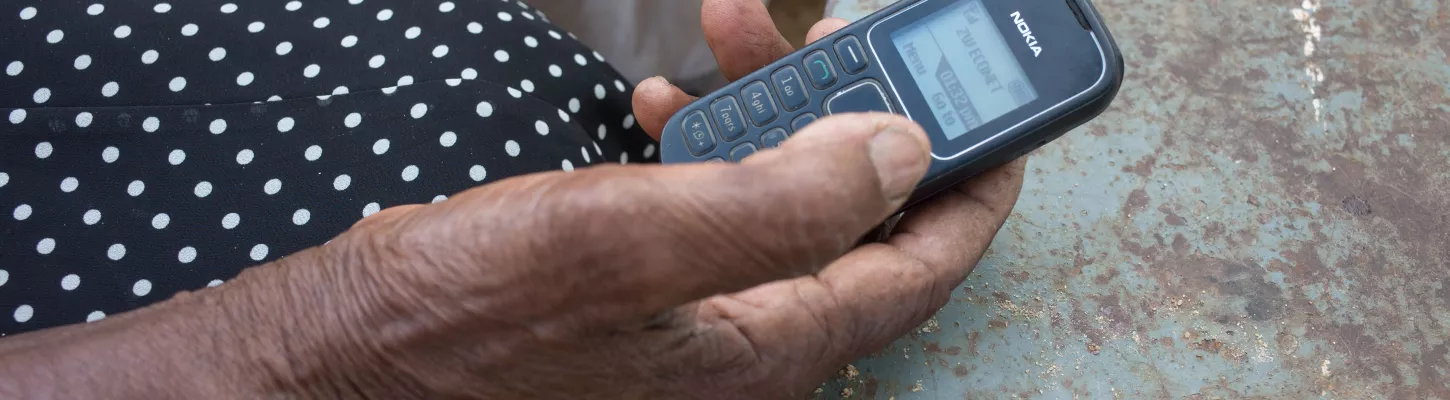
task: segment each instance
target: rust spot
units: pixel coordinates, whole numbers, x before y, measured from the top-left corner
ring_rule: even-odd
[[[1159,207],[1159,211],[1165,214],[1164,220],[1167,224],[1175,226],[1182,226],[1186,224],[1186,220],[1175,213],[1167,203]]]
[[[996,320],[992,320],[988,322],[988,324],[990,328],[1004,328],[1008,325],[1006,321]]]
[[[924,351],[927,354],[934,354],[942,352],[942,350],[937,342],[930,342],[925,344]]]
[[[965,377],[969,375],[970,371],[966,366],[961,364],[957,364],[953,369],[953,374],[958,377]]]
[[[1346,212],[1355,216],[1366,216],[1372,214],[1372,209],[1367,200],[1357,195],[1352,195],[1341,199],[1341,208]]]
[[[962,348],[958,346],[954,346],[947,348],[945,351],[946,354],[954,356],[960,355],[961,351],[962,353]]]
[[[1094,343],[1089,342],[1088,344],[1087,342],[1087,349],[1091,354],[1096,355],[1100,354],[1101,350],[1100,346]]]
[[[1116,268],[1111,268],[1106,272],[1095,277],[1094,278],[1094,283],[1100,285],[1105,285],[1109,283],[1120,274]]]
[[[1130,215],[1134,213],[1145,209],[1150,200],[1145,190],[1140,188],[1141,189],[1136,189],[1130,193],[1123,207],[1122,212]]]
[[[1263,81],[1269,78],[1267,71],[1261,67],[1250,68],[1244,75],[1244,78],[1253,81]]]
[[[970,355],[979,355],[977,347],[978,342],[979,338],[979,334],[976,330],[967,334],[968,345],[967,349]]]
[[[1007,272],[1003,274],[1003,275],[1012,280],[1018,282],[1024,282],[1030,279],[1030,274],[1025,271],[1021,271],[1017,272]]]
[[[1182,253],[1186,253],[1189,249],[1189,244],[1185,236],[1181,234],[1175,234],[1174,238],[1172,242],[1172,247],[1175,252]]]
[[[1140,160],[1132,166],[1126,166],[1122,168],[1122,172],[1132,173],[1144,177],[1150,176],[1157,161],[1156,157],[1152,155],[1148,155]]]

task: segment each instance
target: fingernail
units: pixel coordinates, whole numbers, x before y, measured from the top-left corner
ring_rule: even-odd
[[[881,182],[883,192],[889,199],[898,200],[910,194],[925,172],[927,160],[927,150],[921,140],[911,132],[901,128],[892,126],[880,131],[870,141],[870,155]]]

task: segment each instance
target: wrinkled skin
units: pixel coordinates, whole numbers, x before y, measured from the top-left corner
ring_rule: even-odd
[[[1021,188],[1022,161],[1000,167],[908,211],[887,240],[857,247],[859,238],[898,209],[927,168],[929,142],[916,124],[891,115],[847,115],[821,119],[776,150],[764,151],[739,165],[609,166],[515,177],[460,193],[439,204],[396,207],[368,217],[329,243],[247,271],[221,287],[179,295],[161,304],[91,323],[0,339],[0,398],[650,398],[791,399],[804,397],[845,363],[879,349],[925,320],[942,305],[975,265],[1010,212]],[[703,11],[705,31],[727,77],[735,79],[791,51],[757,0],[707,0]],[[657,136],[663,121],[692,99],[659,78],[639,86],[634,103],[642,126]],[[845,24],[828,19],[811,31],[813,40]]]

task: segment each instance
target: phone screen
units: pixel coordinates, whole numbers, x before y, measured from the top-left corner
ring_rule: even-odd
[[[1038,93],[1009,47],[1004,36],[989,17],[980,0],[964,0],[934,13],[911,25],[893,32],[891,38],[947,139],[954,139],[1036,99]]]

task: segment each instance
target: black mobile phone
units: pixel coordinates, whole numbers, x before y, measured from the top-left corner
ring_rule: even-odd
[[[762,149],[775,147],[820,116],[851,112],[882,111],[905,115],[924,127],[932,142],[933,163],[907,205],[915,203],[957,183],[1026,154],[1102,113],[1115,96],[1123,78],[1123,60],[1102,19],[1088,0],[903,0],[868,16],[694,102],[673,116],[662,134],[661,155],[663,163],[738,161]]]

